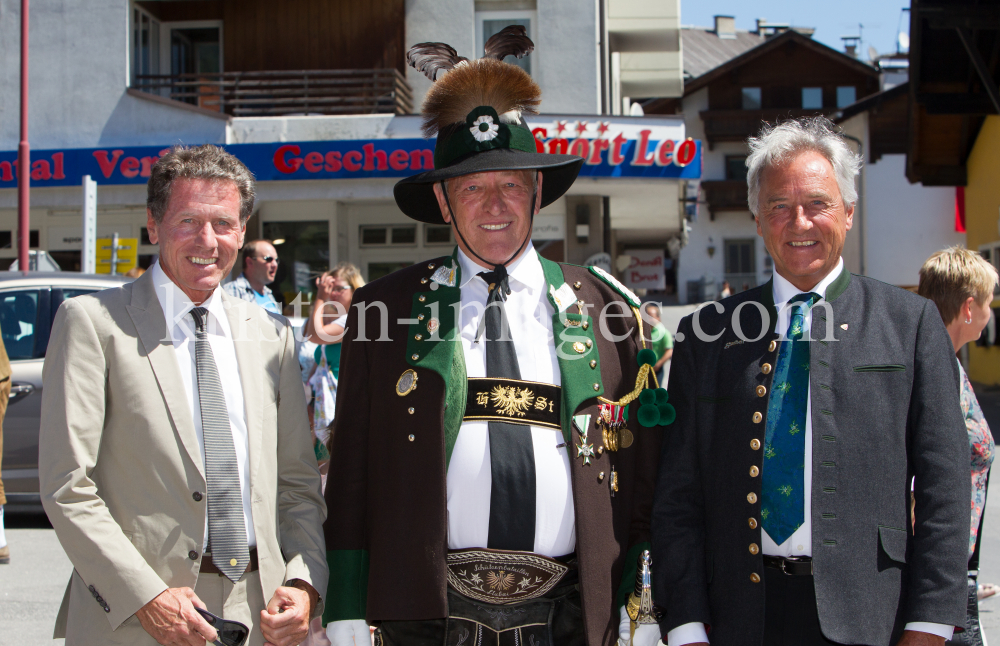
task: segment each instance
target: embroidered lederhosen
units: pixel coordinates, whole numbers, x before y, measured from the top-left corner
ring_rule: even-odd
[[[466,596],[450,584],[448,591],[448,617],[444,619],[419,621],[384,621],[375,633],[375,646],[585,646],[585,638],[575,557],[563,562],[532,554],[499,552],[483,561],[476,561],[486,550],[460,550],[449,554],[449,581],[465,572],[464,579],[472,585],[464,590],[473,593],[475,597]],[[526,600],[500,603],[488,603],[479,597],[496,598],[491,590],[503,593],[511,592],[519,586],[524,592],[515,595]],[[478,581],[473,578],[472,569],[477,563],[481,567]],[[525,558],[503,562],[508,555],[519,555]],[[546,578],[545,568],[555,572],[551,578]],[[537,578],[542,579],[535,588],[530,588]],[[522,583],[531,574],[533,583]],[[545,565],[535,560],[551,561]],[[546,591],[535,594],[544,587]]]

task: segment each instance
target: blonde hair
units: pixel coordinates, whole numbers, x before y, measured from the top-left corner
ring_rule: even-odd
[[[340,262],[333,268],[323,274],[322,277],[329,276],[342,280],[350,285],[352,289],[356,290],[364,286],[365,282],[356,266],[348,262]]]
[[[959,315],[962,306],[970,296],[981,306],[993,300],[994,288],[998,283],[998,274],[997,269],[976,252],[959,246],[953,246],[933,254],[920,269],[919,276],[918,294],[932,300],[938,308],[946,326],[954,321]]]

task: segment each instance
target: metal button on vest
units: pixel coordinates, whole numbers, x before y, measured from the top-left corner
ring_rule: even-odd
[[[749,525],[751,529],[756,529],[758,524],[755,518],[751,517],[750,519],[749,517]]]
[[[421,341],[423,337],[422,336],[421,334],[417,334],[413,337],[417,341]]]
[[[774,352],[777,346],[776,340],[772,340],[769,345],[768,348],[768,352]]]
[[[591,360],[589,365],[591,369],[595,369],[597,365],[597,364],[596,360]]]
[[[422,283],[420,284],[426,284],[428,283],[428,279],[426,278],[422,278],[420,282]]]
[[[758,385],[756,388],[756,393],[758,397],[763,397],[765,396],[767,392],[767,388],[766,387],[762,385]]]
[[[759,470],[757,466],[751,466],[749,473],[751,477],[755,477],[759,475]]]
[[[412,355],[411,356],[411,360],[416,361],[419,359],[419,355],[418,354],[414,354]]]
[[[193,551],[189,551],[188,556],[190,560],[196,560],[200,557],[196,551],[192,550]]]
[[[753,555],[757,555],[759,552],[759,546],[755,543],[751,543],[749,546],[749,552]]]
[[[768,363],[764,363],[761,368],[762,373],[766,375],[770,373],[772,369],[772,365]]]
[[[409,407],[408,409],[408,413],[412,415],[415,413],[415,408],[413,407]]]
[[[761,413],[756,411],[753,415],[752,419],[753,423],[759,423],[762,421],[763,417]]]
[[[203,495],[200,491],[197,491],[193,492],[192,497],[194,501],[199,502],[203,499]]]
[[[755,583],[759,583],[760,582],[760,578],[758,574],[756,573],[751,573],[750,578],[751,582]]]
[[[755,504],[757,501],[757,496],[754,492],[750,492],[747,496],[747,499],[750,504]]]
[[[429,270],[433,270],[435,268],[435,264],[431,263],[427,265]]]
[[[757,439],[752,439],[750,443],[750,446],[752,450],[758,450],[760,447],[760,441]]]
[[[587,330],[589,327],[589,322],[585,321],[582,324],[582,328],[583,330]]]
[[[415,441],[415,435],[411,434],[408,436],[408,440],[411,442]]]
[[[418,321],[423,321],[425,317],[423,314],[419,314],[417,318]]]
[[[426,301],[426,297],[422,295],[418,297],[418,301],[420,302],[424,302]]]
[[[582,283],[580,281],[576,281],[575,283],[574,281],[574,288],[578,290],[582,287]]]
[[[600,390],[600,386],[598,383],[594,383],[593,386],[594,391],[598,391]]]

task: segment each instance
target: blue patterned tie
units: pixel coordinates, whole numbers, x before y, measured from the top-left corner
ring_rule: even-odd
[[[782,341],[776,363],[767,417],[763,466],[761,511],[762,527],[776,544],[780,545],[804,523],[804,490],[805,430],[808,398],[810,351],[808,339],[802,342],[805,310],[821,297],[815,293],[795,295],[789,302],[792,307],[786,341]]]

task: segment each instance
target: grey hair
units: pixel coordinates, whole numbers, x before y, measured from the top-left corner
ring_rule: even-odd
[[[178,179],[197,179],[217,181],[232,181],[240,194],[240,223],[245,224],[253,212],[255,196],[255,179],[251,171],[238,159],[218,146],[207,144],[195,147],[176,146],[160,158],[152,168],[147,187],[147,207],[158,225],[161,222],[169,204],[173,182]]]
[[[783,121],[775,125],[766,124],[757,137],[752,137],[747,141],[751,153],[747,159],[748,205],[755,218],[759,213],[759,200],[761,177],[765,168],[782,165],[801,152],[814,151],[826,158],[833,168],[844,206],[856,204],[858,197],[854,178],[859,174],[862,164],[862,158],[851,150],[844,136],[837,132],[833,123],[823,116]]]

